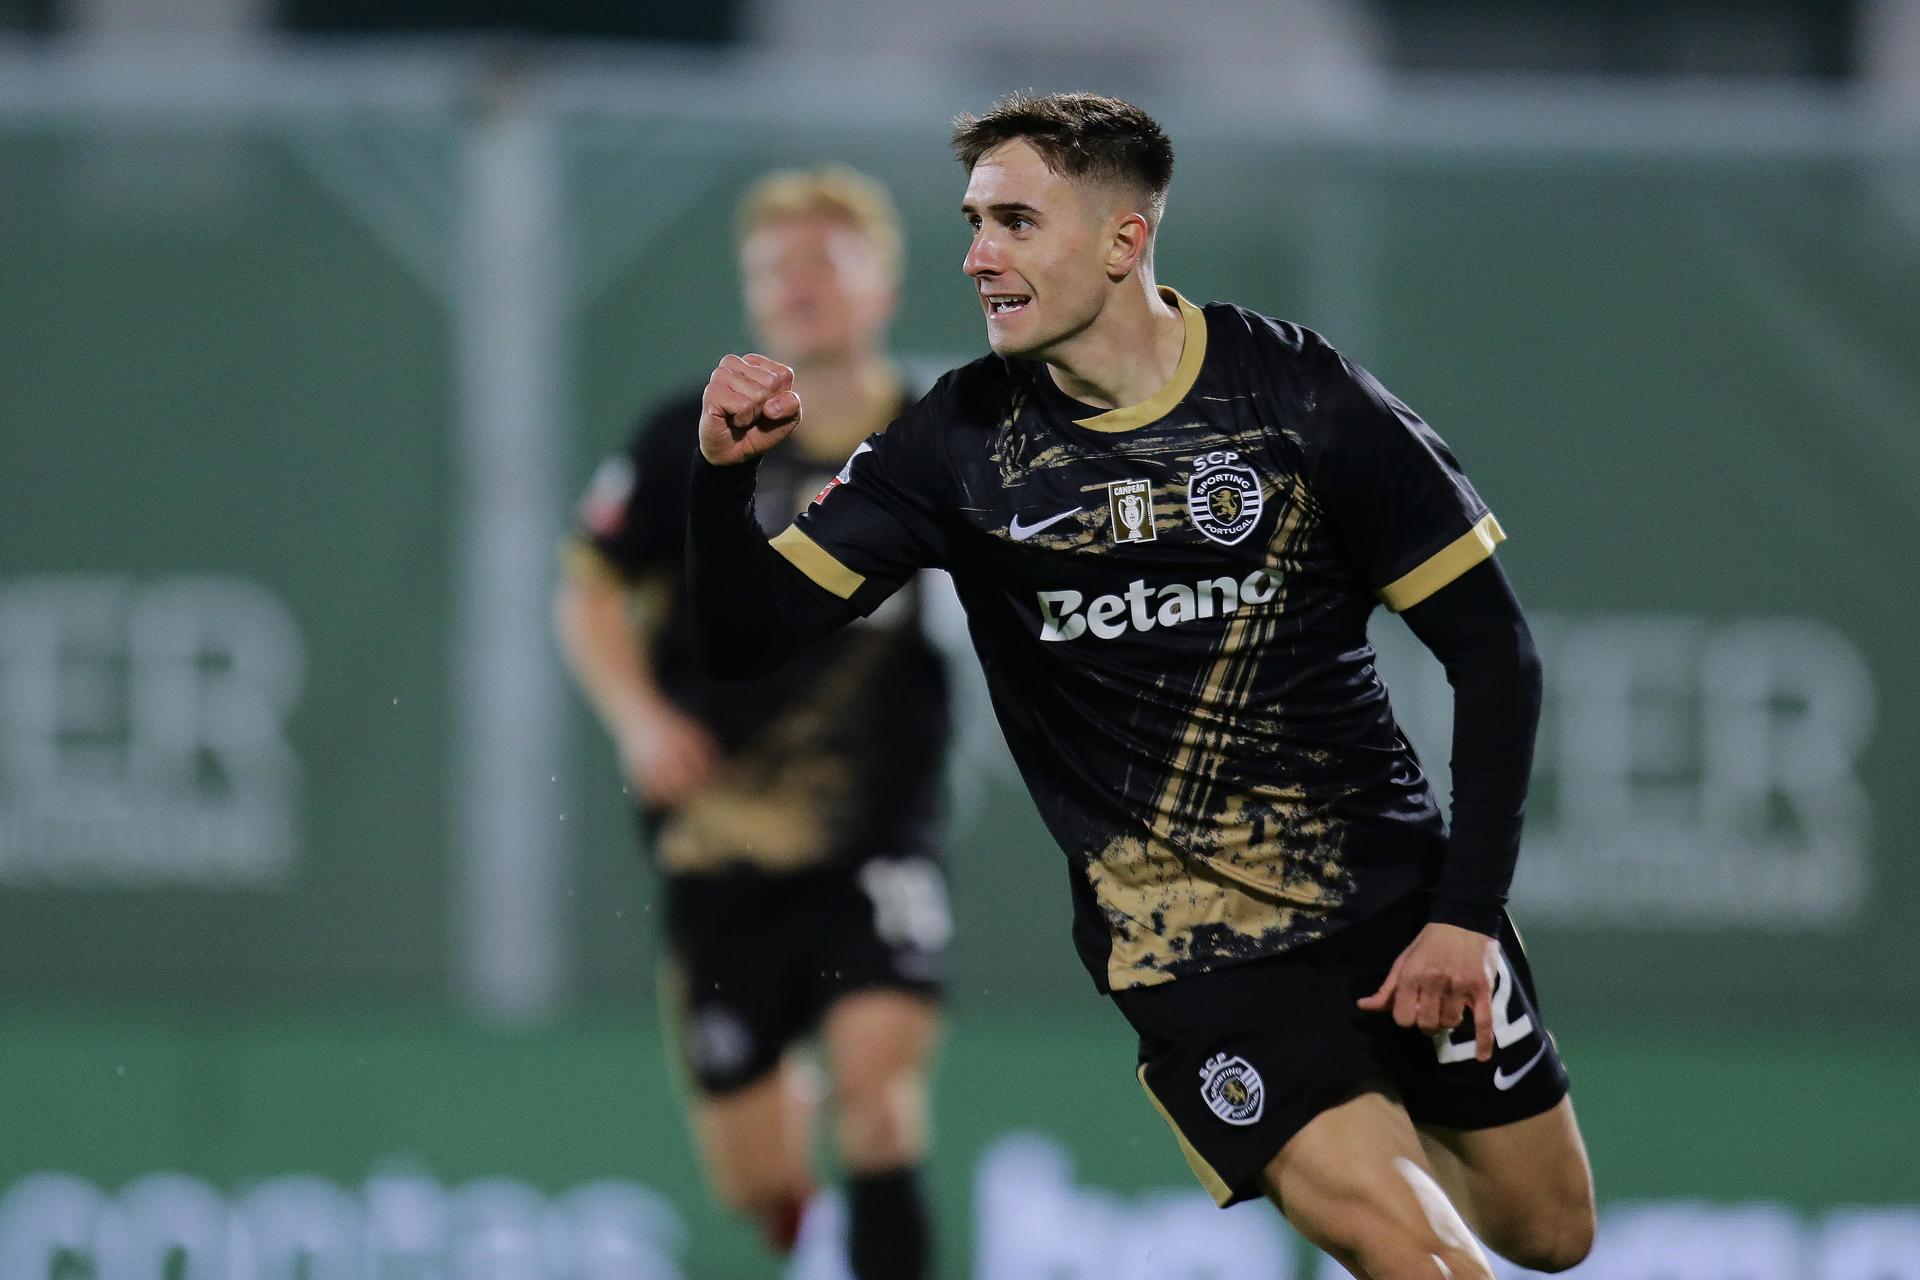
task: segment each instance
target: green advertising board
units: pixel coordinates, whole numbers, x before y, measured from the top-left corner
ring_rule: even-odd
[[[658,1034],[604,1024],[536,1034],[329,1020],[117,1019],[45,1016],[8,1018],[0,1094],[10,1101],[0,1159],[0,1274],[55,1280],[55,1256],[73,1258],[73,1275],[168,1280],[178,1277],[524,1277],[528,1280],[735,1280],[756,1276],[843,1280],[830,1203],[798,1258],[785,1265],[760,1253],[756,1232],[707,1203]],[[1823,1045],[1782,1046],[1774,1034],[1624,1033],[1580,1023],[1556,1031],[1571,1067],[1603,1204],[1601,1244],[1576,1275],[1605,1280],[1904,1280],[1920,1275],[1911,1085],[1920,1069],[1920,1036],[1837,1032]],[[938,1067],[931,1186],[943,1276],[981,1280],[1285,1280],[1316,1275],[1312,1256],[1264,1203],[1216,1211],[1132,1077],[1132,1039],[1118,1016],[1098,1007],[1089,1015],[958,1017]]]
[[[283,139],[255,128],[83,122],[0,132],[0,342],[5,346],[0,502],[9,515],[0,573],[0,972],[15,999],[139,999],[220,1005],[320,1003],[383,990],[428,995],[444,986],[447,879],[451,509],[448,325],[445,309],[322,191]]]

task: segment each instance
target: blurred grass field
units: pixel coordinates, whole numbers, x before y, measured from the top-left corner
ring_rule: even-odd
[[[748,1230],[717,1213],[704,1197],[657,1032],[602,1023],[520,1035],[403,1022],[17,1013],[0,1018],[1,1189],[32,1172],[82,1170],[106,1191],[159,1169],[188,1173],[228,1193],[263,1179],[311,1173],[351,1189],[382,1167],[417,1169],[448,1185],[507,1175],[548,1194],[604,1178],[633,1181],[663,1194],[688,1225],[687,1280],[774,1274]],[[1625,1034],[1594,1024],[1558,1028],[1604,1202],[1679,1200],[1738,1204],[1755,1200],[1811,1212],[1833,1204],[1882,1205],[1911,1200],[1920,1174],[1910,1131],[1887,1120],[1903,1113],[1920,1070],[1920,1032],[1845,1033],[1797,1048],[1772,1035]],[[1090,1000],[1088,1011],[1041,1019],[970,1014],[955,1019],[938,1068],[932,1191],[940,1208],[943,1275],[969,1275],[975,1167],[995,1141],[1017,1131],[1048,1133],[1076,1155],[1078,1181],[1122,1196],[1192,1185],[1176,1147],[1131,1076],[1132,1037],[1119,1018]]]

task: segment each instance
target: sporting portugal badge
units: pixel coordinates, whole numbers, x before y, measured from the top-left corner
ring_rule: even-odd
[[[1225,545],[1235,545],[1247,536],[1259,521],[1263,508],[1263,497],[1259,478],[1251,467],[1239,464],[1239,454],[1233,450],[1211,451],[1196,458],[1188,486],[1188,509],[1194,524],[1207,538]]]

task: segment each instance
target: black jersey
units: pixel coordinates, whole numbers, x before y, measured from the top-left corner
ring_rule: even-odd
[[[805,650],[779,672],[748,682],[717,681],[705,676],[684,594],[687,482],[701,403],[697,396],[674,400],[641,424],[625,450],[602,463],[579,506],[579,524],[571,549],[578,571],[611,573],[644,598],[650,659],[661,690],[713,732],[726,755],[717,777],[682,808],[652,814],[656,855],[668,872],[703,872],[738,863],[777,873],[877,856],[933,855],[950,715],[945,665],[921,629],[918,590],[910,587],[863,622]],[[757,508],[768,530],[782,529],[835,475],[837,466],[788,447],[762,467]]]
[[[1441,441],[1415,414],[1313,332],[1226,304],[1195,308],[1173,294],[1188,327],[1175,378],[1148,402],[1104,413],[1067,398],[1041,364],[989,356],[948,375],[891,429],[862,446],[839,483],[771,543],[816,584],[867,613],[925,564],[952,571],[1008,744],[1045,821],[1071,862],[1077,947],[1102,990],[1145,986],[1292,949],[1335,932],[1432,882],[1444,849],[1444,823],[1415,754],[1395,722],[1365,631],[1375,604],[1407,609],[1489,556],[1504,535]]]

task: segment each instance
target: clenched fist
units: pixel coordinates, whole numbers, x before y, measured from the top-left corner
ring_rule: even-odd
[[[724,357],[712,375],[703,395],[698,441],[703,457],[714,466],[725,466],[745,462],[780,443],[799,424],[801,408],[799,399],[792,389],[793,370],[760,354],[730,355]]]

